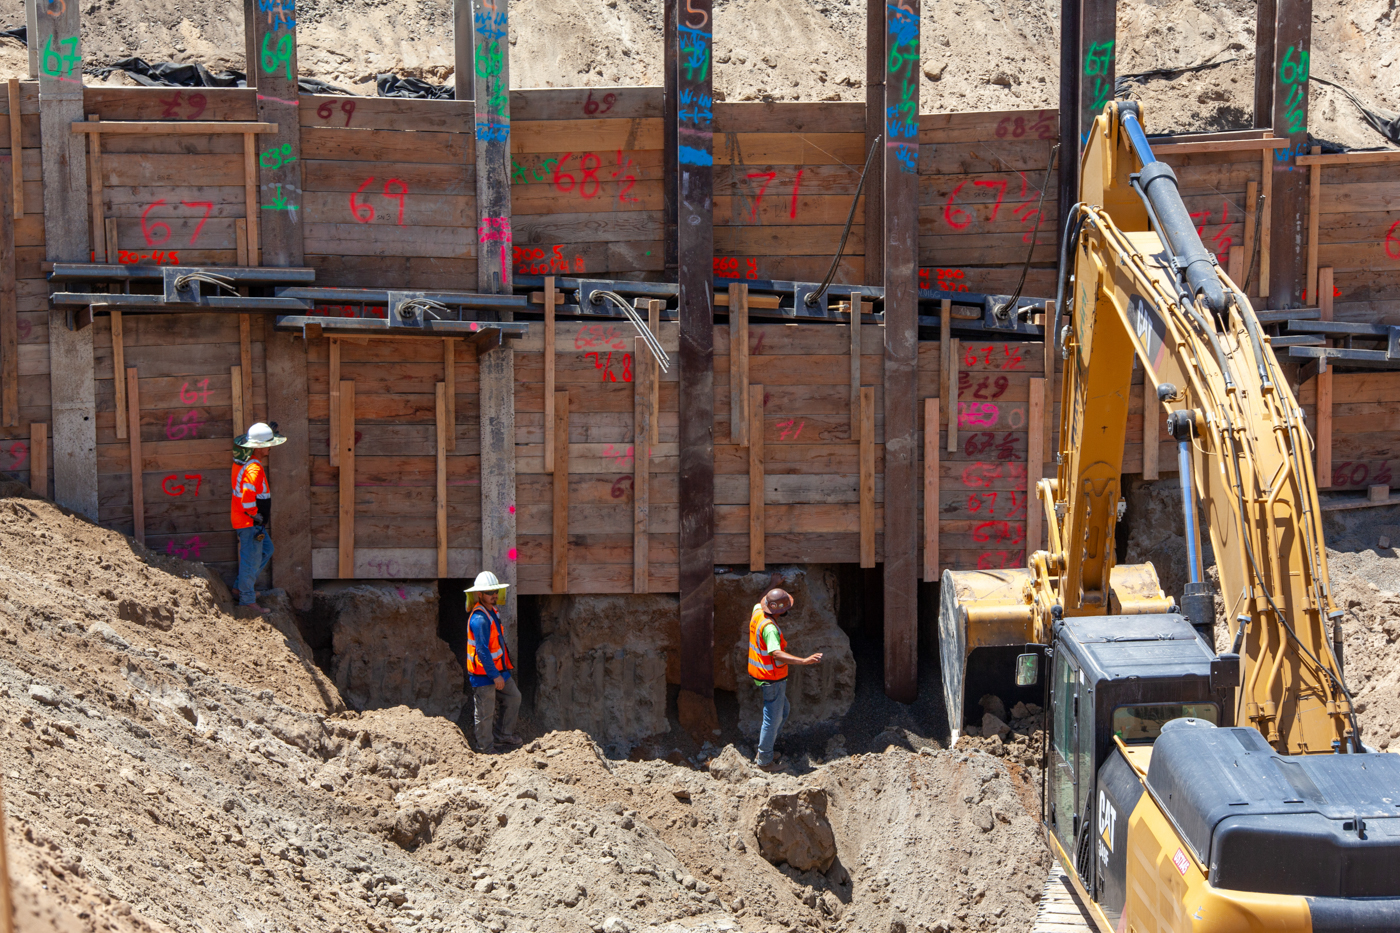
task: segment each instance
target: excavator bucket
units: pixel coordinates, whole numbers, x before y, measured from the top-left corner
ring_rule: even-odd
[[[981,721],[982,711],[977,702],[984,694],[995,694],[1009,705],[1018,699],[1038,699],[1044,694],[1042,685],[1016,688],[1016,657],[1035,641],[1032,596],[1033,574],[1028,568],[943,572],[939,621],[939,641],[945,703],[953,742],[957,741],[967,724]]]

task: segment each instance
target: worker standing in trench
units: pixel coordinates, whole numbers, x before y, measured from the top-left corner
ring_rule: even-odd
[[[271,499],[265,466],[257,459],[257,450],[278,446],[288,439],[277,433],[275,424],[259,422],[252,425],[247,433],[234,439],[231,492],[231,522],[238,539],[239,566],[236,595],[240,606],[265,614],[271,611],[256,604],[255,582],[270,561],[274,550],[270,534]]]
[[[802,658],[786,653],[787,642],[777,623],[777,619],[787,614],[793,606],[793,597],[783,589],[773,588],[753,608],[749,630],[748,672],[762,692],[763,706],[762,724],[755,764],[765,771],[773,768],[774,748],[778,734],[790,713],[790,704],[786,695],[788,665],[807,666],[819,664],[823,656],[821,652]]]
[[[491,571],[481,571],[467,593],[469,614],[466,653],[466,670],[473,693],[475,709],[475,734],[479,752],[489,753],[521,745],[523,740],[514,733],[522,696],[512,676],[513,664],[509,656],[498,608],[498,600],[504,597],[507,587]]]

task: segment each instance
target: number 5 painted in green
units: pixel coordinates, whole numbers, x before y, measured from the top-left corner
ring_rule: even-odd
[[[293,36],[289,33],[285,33],[280,37],[275,52],[270,46],[273,33],[266,33],[262,47],[262,64],[265,73],[276,73],[280,67],[285,66],[286,79],[293,80],[292,66]]]

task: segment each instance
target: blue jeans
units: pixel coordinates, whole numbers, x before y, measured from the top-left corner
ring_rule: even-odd
[[[779,731],[790,715],[790,704],[786,696],[787,681],[785,679],[764,685],[761,689],[763,704],[763,716],[757,755],[755,759],[755,764],[764,765],[771,763],[774,755],[774,747]]]
[[[255,601],[255,582],[270,562],[274,550],[271,536],[265,529],[255,526],[250,528],[236,529],[239,543],[239,562],[238,581],[239,605],[252,605]],[[255,538],[261,532],[264,536],[260,542]]]

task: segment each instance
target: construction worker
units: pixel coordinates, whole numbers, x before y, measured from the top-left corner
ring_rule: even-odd
[[[522,739],[513,733],[523,696],[512,677],[513,665],[508,652],[498,606],[499,600],[504,599],[508,585],[502,584],[491,571],[481,571],[467,593],[469,614],[465,666],[474,697],[475,713],[474,724],[478,750],[483,753],[506,750],[522,744]]]
[[[790,714],[790,704],[786,696],[788,665],[808,666],[819,664],[823,656],[820,652],[803,658],[788,653],[786,640],[776,621],[792,609],[793,597],[783,589],[773,588],[753,608],[749,628],[748,672],[762,692],[763,718],[755,764],[765,771],[772,770],[775,744],[779,731]]]
[[[277,433],[276,425],[259,422],[252,425],[245,434],[234,439],[232,474],[231,521],[238,538],[239,568],[236,595],[240,606],[253,609],[263,615],[271,611],[256,604],[255,582],[271,560],[274,548],[270,535],[271,501],[265,466],[257,458],[258,450],[283,444],[287,438]]]

